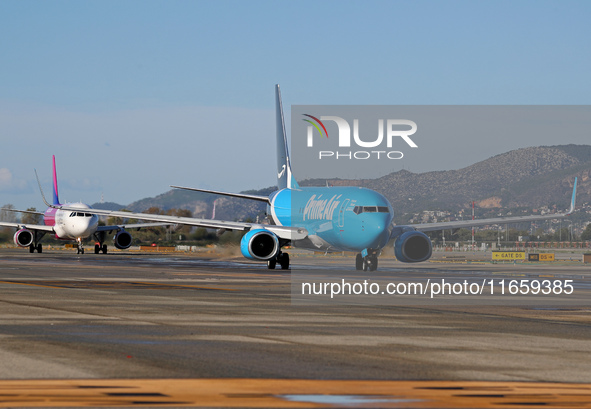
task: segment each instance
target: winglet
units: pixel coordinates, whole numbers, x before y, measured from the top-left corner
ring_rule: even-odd
[[[577,181],[577,177],[575,177],[572,196],[571,200],[571,204],[569,209],[566,214],[569,215],[574,212],[575,206],[576,193]]]
[[[46,206],[51,207],[55,207],[55,206],[48,203],[46,199],[42,188],[41,185],[36,169],[34,169],[34,170],[38,184],[42,198]]]

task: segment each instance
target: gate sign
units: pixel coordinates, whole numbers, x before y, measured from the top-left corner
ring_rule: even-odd
[[[555,261],[555,254],[553,253],[540,253],[539,256],[539,260],[542,261]]]
[[[493,252],[492,253],[492,260],[506,260],[510,261],[515,260],[525,260],[525,252],[521,251],[495,251]]]
[[[528,256],[528,261],[555,261],[555,254],[553,253],[530,253]]]

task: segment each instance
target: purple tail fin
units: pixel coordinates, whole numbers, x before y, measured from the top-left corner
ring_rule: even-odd
[[[55,155],[53,155],[53,204],[55,205],[59,205],[58,189],[57,180],[57,176],[55,160]]]

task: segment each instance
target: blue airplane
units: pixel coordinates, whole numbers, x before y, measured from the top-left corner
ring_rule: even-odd
[[[188,225],[217,229],[245,231],[240,247],[243,256],[252,260],[266,262],[269,269],[274,269],[278,263],[282,269],[288,269],[290,264],[289,255],[281,249],[287,245],[319,251],[334,252],[347,251],[357,253],[355,264],[356,270],[375,271],[378,266],[378,257],[383,249],[392,241],[397,260],[410,263],[426,261],[432,256],[432,243],[424,232],[438,230],[487,225],[513,223],[562,218],[574,212],[577,179],[575,177],[570,209],[565,213],[540,216],[525,216],[397,226],[393,224],[393,208],[387,199],[379,193],[369,189],[357,187],[300,187],[292,174],[288,149],[280,90],[278,84],[276,88],[277,160],[277,190],[267,196],[251,195],[177,186],[172,187],[182,189],[203,192],[266,202],[269,224],[249,223],[112,211],[89,209],[84,211],[95,214]]]

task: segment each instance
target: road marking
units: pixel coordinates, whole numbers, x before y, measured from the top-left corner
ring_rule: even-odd
[[[274,407],[279,408],[361,407],[454,408],[513,408],[534,407],[555,408],[566,407],[591,408],[591,384],[527,382],[399,381],[254,379],[253,379],[113,379],[105,380],[0,380],[0,407],[66,407],[159,406],[258,408]]]

